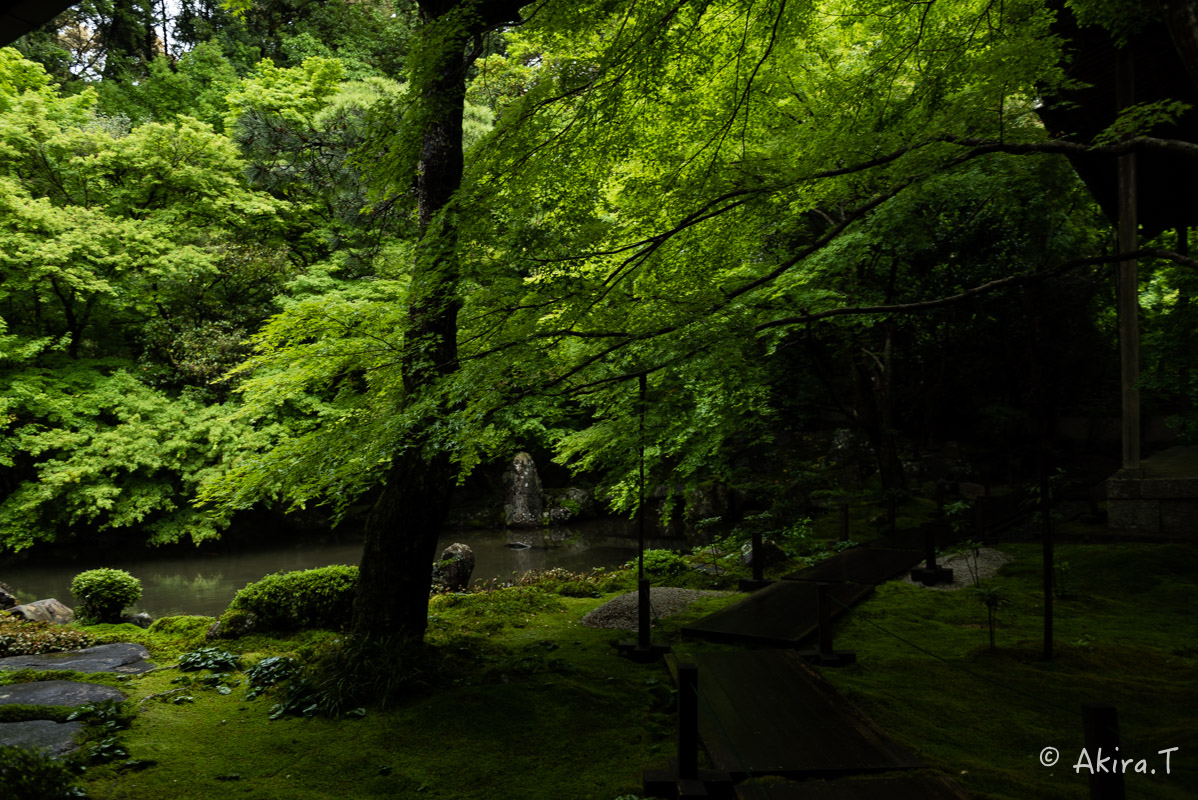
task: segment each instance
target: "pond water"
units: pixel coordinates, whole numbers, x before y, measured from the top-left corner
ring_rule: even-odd
[[[356,535],[316,540],[294,540],[267,545],[232,548],[209,545],[167,555],[149,550],[134,556],[91,555],[74,560],[34,560],[0,569],[0,580],[9,585],[22,603],[52,596],[73,607],[69,586],[73,577],[83,570],[109,566],[127,571],[142,581],[143,597],[131,611],[145,611],[155,618],[181,614],[216,616],[223,612],[238,590],[268,574],[340,564],[358,565],[363,547]],[[504,580],[527,571],[560,567],[574,571],[588,571],[594,567],[613,567],[635,558],[637,545],[636,528],[624,519],[590,521],[573,526],[536,530],[450,530],[440,537],[438,551],[457,541],[471,546],[476,558],[473,581]],[[647,542],[650,548],[678,549],[686,544],[682,539],[654,539]],[[508,545],[517,542],[532,546],[515,550]]]

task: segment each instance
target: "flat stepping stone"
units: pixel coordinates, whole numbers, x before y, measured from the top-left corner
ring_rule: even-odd
[[[70,670],[85,673],[105,672],[123,674],[138,674],[150,671],[155,666],[148,662],[149,652],[144,646],[133,643],[112,643],[72,651],[0,658],[0,670],[32,669],[37,670]]]
[[[22,722],[0,723],[0,746],[10,746],[41,750],[52,757],[61,757],[76,749],[75,738],[83,726],[78,722],[59,723],[45,720],[35,720]]]
[[[123,701],[126,696],[115,688],[89,683],[59,680],[49,680],[0,686],[0,705],[19,704],[42,706],[63,706],[74,707],[112,700]]]

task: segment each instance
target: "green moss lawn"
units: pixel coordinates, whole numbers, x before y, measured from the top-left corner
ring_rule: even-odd
[[[409,692],[385,711],[369,705],[338,718],[269,715],[286,696],[281,687],[250,699],[245,669],[268,656],[285,655],[309,664],[336,645],[340,634],[326,631],[250,636],[214,643],[240,656],[240,671],[185,673],[173,666],[180,655],[204,646],[209,618],[179,617],[161,620],[148,632],[128,625],[87,627],[106,641],[142,641],[162,668],[135,678],[76,676],[118,686],[131,696],[125,709],[137,712],[129,727],[114,734],[125,754],[88,767],[82,781],[93,798],[395,798],[559,798],[609,800],[639,794],[641,771],[670,757],[674,734],[673,688],[663,664],[639,665],[617,657],[613,644],[625,634],[581,626],[582,615],[629,587],[614,584],[601,596],[568,598],[536,585],[433,599],[427,654],[395,665]],[[984,584],[1000,592],[995,650],[989,649],[985,607],[969,591],[935,592],[897,581],[882,586],[843,621],[836,646],[858,651],[858,665],[823,673],[895,738],[915,750],[931,769],[954,777],[978,798],[1087,798],[1087,776],[1071,769],[1083,745],[1081,705],[1091,701],[1111,703],[1119,710],[1125,756],[1146,760],[1157,774],[1126,776],[1129,798],[1198,797],[1198,554],[1193,546],[1149,544],[1061,545],[1058,550],[1065,594],[1056,600],[1055,659],[1041,660],[1040,551],[1036,544],[1001,546],[1014,559]],[[670,642],[680,654],[727,647],[680,639],[681,626],[737,598],[709,598],[659,625],[655,637]],[[1043,748],[1058,748],[1060,763],[1048,768],[1039,762]],[[92,724],[88,748],[112,735]],[[1168,776],[1159,750],[1174,747]],[[19,673],[0,676],[0,682],[35,677]]]
[[[857,650],[857,666],[823,673],[895,738],[916,750],[930,765],[960,780],[977,798],[1088,798],[1088,770],[1073,770],[1084,744],[1081,709],[1084,702],[1105,702],[1117,707],[1123,742],[1120,755],[1145,761],[1157,774],[1130,774],[1125,777],[1128,798],[1189,798],[1198,796],[1198,553],[1193,546],[1174,544],[1059,545],[1056,559],[1068,565],[1063,574],[1065,596],[1055,599],[1055,658],[1043,661],[1041,550],[1037,544],[1014,544],[998,548],[1015,558],[985,585],[998,589],[1006,601],[997,612],[996,650],[989,650],[986,608],[966,591],[935,592],[897,581],[886,584],[853,612],[837,639],[837,647]],[[1041,750],[1052,745],[1062,754],[1054,768],[1040,764]],[[1161,750],[1175,746],[1168,776]]]

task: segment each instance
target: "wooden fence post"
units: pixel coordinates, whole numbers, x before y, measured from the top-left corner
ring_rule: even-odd
[[[1085,747],[1092,767],[1089,779],[1091,800],[1125,800],[1123,773],[1098,769],[1101,759],[1109,757],[1116,765],[1120,756],[1118,749],[1120,741],[1118,729],[1116,708],[1106,703],[1088,703],[1083,705],[1083,719],[1085,735]]]
[[[698,668],[693,664],[678,664],[678,780],[694,779],[698,777]]]

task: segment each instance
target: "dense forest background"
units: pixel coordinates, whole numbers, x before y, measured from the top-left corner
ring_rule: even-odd
[[[325,508],[333,521],[412,464],[430,464],[430,480],[462,481],[527,449],[591,480],[612,512],[634,510],[641,445],[656,499],[692,521],[739,506],[785,526],[812,496],[840,488],[844,464],[828,457],[834,430],[850,430],[869,462],[857,472],[878,493],[916,490],[921,457],[953,441],[974,449],[954,478],[999,481],[1031,477],[1046,440],[1063,447],[1061,419],[1118,416],[1113,232],[1058,144],[1109,153],[1192,111],[1175,101],[1138,105],[1091,142],[1045,127],[1036,110],[1069,93],[1069,47],[1052,26],[1059,13],[1104,27],[1116,40],[1155,18],[1137,3],[954,2],[540,2],[517,12],[494,3],[88,0],[0,53],[0,552],[109,535],[152,544],[217,537],[240,511]],[[1196,275],[1182,258],[1141,260],[1144,406],[1185,435],[1195,430]],[[431,144],[459,123],[462,158],[442,170]],[[1148,245],[1185,256],[1185,232],[1168,230]],[[713,512],[694,499],[715,488],[734,499]]]

